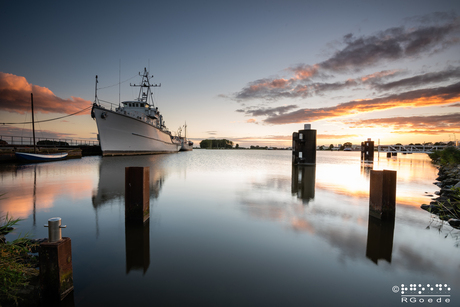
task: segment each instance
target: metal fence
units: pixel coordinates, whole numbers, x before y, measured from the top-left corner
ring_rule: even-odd
[[[65,139],[43,138],[39,138],[35,137],[36,145],[46,147],[46,146],[50,147],[83,146],[98,146],[100,141],[90,140],[85,140]],[[28,145],[33,146],[33,137],[15,136],[0,136],[0,146],[21,145],[27,146]]]

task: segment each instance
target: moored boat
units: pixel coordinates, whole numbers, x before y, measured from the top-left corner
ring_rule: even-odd
[[[145,67],[142,75],[142,80],[140,84],[131,86],[140,87],[138,99],[131,101],[125,101],[118,107],[114,110],[103,107],[99,102],[97,98],[97,75],[96,78],[96,97],[91,114],[92,118],[95,119],[98,129],[98,136],[103,156],[112,155],[127,155],[144,154],[167,153],[178,152],[181,145],[172,135],[170,131],[166,128],[164,120],[157,107],[154,106],[153,95],[150,88],[162,85],[150,84],[150,77]]]
[[[62,160],[68,156],[68,153],[45,154],[27,153],[23,152],[15,152],[16,157],[21,160],[23,161],[32,162],[46,162]]]

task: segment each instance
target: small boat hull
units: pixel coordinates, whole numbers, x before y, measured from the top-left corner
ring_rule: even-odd
[[[23,161],[32,162],[43,162],[56,161],[61,160],[67,157],[68,153],[47,154],[37,154],[20,152],[16,152],[15,154],[17,158]]]

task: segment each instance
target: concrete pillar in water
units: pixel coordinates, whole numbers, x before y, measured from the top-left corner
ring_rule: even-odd
[[[370,137],[367,142],[361,142],[361,160],[365,162],[368,162],[373,163],[374,157],[374,141],[371,141]]]
[[[392,155],[391,152],[387,152],[387,158],[391,158]]]
[[[305,124],[304,129],[293,133],[292,142],[292,160],[293,164],[308,165],[316,165],[316,130],[311,129],[311,124]]]
[[[149,217],[149,200],[150,196],[149,185],[149,181],[150,177],[149,172],[149,167],[125,167],[125,221],[132,222],[138,221],[145,222]]]
[[[397,156],[397,152],[392,152],[391,155],[393,156]]]
[[[42,242],[40,245],[39,255],[40,271],[40,286],[43,299],[47,304],[52,304],[63,300],[74,289],[73,282],[72,254],[71,251],[71,239],[67,237],[61,237],[61,228],[65,228],[65,226],[61,226],[61,218],[57,218],[48,219],[48,225],[44,226],[49,228],[49,236],[48,241]]]
[[[370,174],[370,181],[369,204],[369,213],[370,215],[383,220],[393,219],[395,215],[396,185],[397,171],[388,170],[372,170]]]

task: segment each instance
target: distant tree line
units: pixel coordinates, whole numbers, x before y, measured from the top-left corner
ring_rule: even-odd
[[[233,142],[226,139],[205,139],[200,142],[200,148],[211,149],[229,149],[233,148]]]

